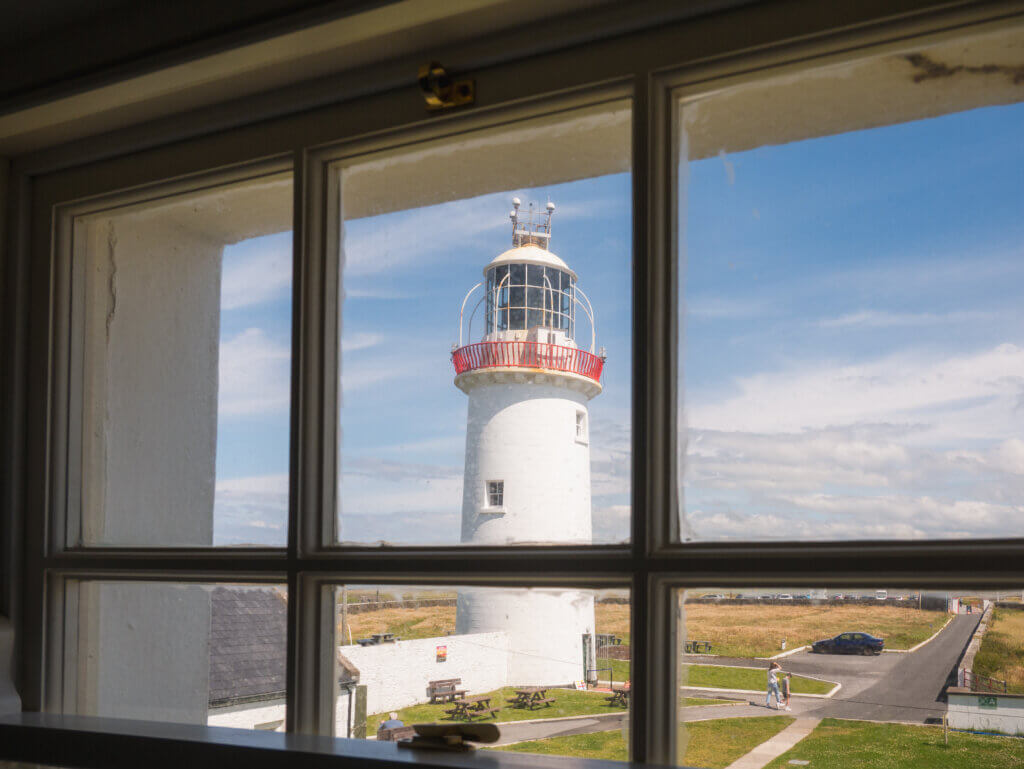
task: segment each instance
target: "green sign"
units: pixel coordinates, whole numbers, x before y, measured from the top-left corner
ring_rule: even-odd
[[[997,709],[997,697],[993,696],[979,696],[978,700],[980,709]]]

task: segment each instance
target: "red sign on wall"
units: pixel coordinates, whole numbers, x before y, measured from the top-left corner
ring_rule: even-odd
[[[445,662],[447,658],[447,646],[436,646],[436,662]]]

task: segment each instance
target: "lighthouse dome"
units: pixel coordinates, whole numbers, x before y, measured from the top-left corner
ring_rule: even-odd
[[[485,277],[493,267],[515,264],[529,264],[550,267],[570,274],[574,281],[578,277],[562,259],[551,252],[534,244],[527,244],[507,250],[493,259],[483,270]]]

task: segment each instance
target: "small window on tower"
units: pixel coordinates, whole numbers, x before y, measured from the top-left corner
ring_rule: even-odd
[[[576,440],[582,442],[587,442],[587,436],[586,413],[582,411],[577,411],[576,416]]]
[[[487,481],[487,497],[488,507],[495,508],[503,507],[503,503],[504,481]]]

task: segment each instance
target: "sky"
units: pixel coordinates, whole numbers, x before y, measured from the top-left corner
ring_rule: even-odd
[[[1010,105],[689,162],[683,176],[684,192],[680,412],[683,531],[695,540],[1024,536],[1024,314],[1019,299],[1024,280],[1024,105]],[[595,542],[621,541],[628,536],[630,449],[630,178],[624,174],[547,187],[509,191],[344,223],[340,522],[343,541],[426,544],[458,542],[467,397],[452,385],[450,346],[457,341],[459,304],[488,261],[510,246],[509,199],[556,203],[551,248],[576,271],[597,312],[597,340],[608,352],[603,393],[590,403]],[[246,241],[224,251],[215,544],[285,544],[290,343],[290,233]],[[466,342],[482,335],[479,311]],[[577,336],[590,341],[582,321]]]
[[[1024,536],[1024,313],[1020,301],[1024,278],[1024,105],[1017,104],[711,158],[688,165],[684,246],[687,262],[681,423],[687,426],[683,465],[684,529],[695,539],[812,539]]]

